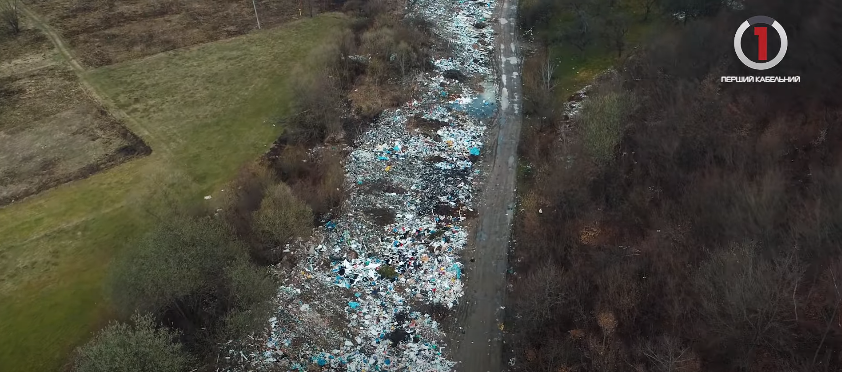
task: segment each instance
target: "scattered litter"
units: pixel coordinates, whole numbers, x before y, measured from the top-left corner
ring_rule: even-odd
[[[434,34],[450,43],[452,50],[434,60],[435,71],[420,74],[416,79],[424,92],[398,109],[384,111],[372,127],[358,137],[345,161],[346,184],[350,191],[340,216],[333,216],[317,229],[311,239],[290,250],[300,255],[296,268],[286,273],[276,299],[277,309],[270,321],[267,334],[253,338],[256,351],[243,356],[232,346],[224,345],[230,361],[241,366],[230,370],[277,370],[306,371],[320,366],[324,370],[363,371],[450,371],[456,364],[447,359],[442,331],[431,315],[421,312],[417,304],[455,306],[463,295],[463,266],[458,257],[469,239],[464,222],[475,214],[473,195],[478,171],[473,161],[481,154],[487,121],[496,111],[496,86],[490,82],[478,90],[467,82],[493,78],[491,62],[495,35],[489,24],[496,1],[418,0],[413,11],[433,24]],[[459,88],[443,92],[445,86]]]

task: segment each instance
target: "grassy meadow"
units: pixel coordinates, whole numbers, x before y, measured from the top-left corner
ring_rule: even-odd
[[[287,112],[291,96],[287,81],[290,71],[315,47],[322,44],[345,24],[345,16],[328,13],[272,29],[86,71],[82,76],[96,91],[129,116],[126,125],[152,148],[152,154],[75,182],[68,183],[0,209],[0,366],[1,371],[54,371],[61,368],[71,351],[112,316],[102,283],[111,260],[153,224],[156,216],[177,204],[201,204],[205,195],[213,195],[243,164],[260,156],[282,131],[272,123]]]

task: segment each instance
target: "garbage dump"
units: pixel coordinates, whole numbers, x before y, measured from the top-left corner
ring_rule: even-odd
[[[436,56],[434,71],[418,75],[417,81],[423,88],[421,94],[397,109],[387,110],[368,131],[359,136],[345,162],[346,182],[350,194],[340,214],[317,229],[312,239],[301,247],[291,247],[302,256],[294,270],[286,273],[276,298],[277,310],[268,325],[269,332],[254,339],[224,346],[224,357],[241,366],[238,370],[305,370],[382,371],[445,371],[453,369],[439,324],[420,305],[456,306],[463,294],[463,276],[460,252],[467,243],[466,219],[475,214],[473,197],[478,185],[477,162],[482,151],[486,125],[496,109],[496,86],[488,82],[483,89],[473,82],[493,81],[491,62],[494,34],[490,24],[495,1],[417,0],[413,13],[430,21],[438,38],[448,41],[450,48]]]

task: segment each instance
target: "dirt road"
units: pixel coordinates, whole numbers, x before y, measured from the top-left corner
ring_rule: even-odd
[[[510,228],[515,204],[514,195],[517,171],[517,149],[521,125],[521,86],[516,27],[517,0],[502,0],[497,11],[499,21],[495,26],[497,31],[496,44],[496,54],[499,91],[499,108],[495,132],[497,140],[487,145],[492,152],[490,169],[482,198],[484,202],[479,207],[480,215],[472,254],[475,262],[468,262],[467,291],[463,308],[459,310],[460,323],[464,330],[460,342],[454,346],[454,354],[459,364],[456,370],[464,372],[497,372],[505,370],[502,360],[502,324],[506,290],[507,253],[510,235]]]
[[[87,80],[86,73],[86,69],[73,54],[71,50],[67,47],[68,43],[61,37],[59,33],[48,24],[37,14],[25,6],[19,5],[24,16],[28,18],[31,22],[45,34],[79,78],[81,87],[97,102],[102,106],[107,109],[110,114],[129,126],[130,130],[141,137],[145,143],[153,149],[153,151],[160,152],[165,156],[169,156],[169,148],[164,142],[157,139],[146,128],[120,109],[109,99],[92,84]]]

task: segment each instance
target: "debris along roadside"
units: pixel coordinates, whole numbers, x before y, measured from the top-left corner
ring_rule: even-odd
[[[485,121],[496,109],[496,87],[487,83],[482,95],[468,81],[490,80],[494,36],[491,27],[484,27],[493,13],[494,1],[442,0],[416,0],[411,15],[429,20],[439,39],[449,41],[448,50],[434,61],[435,71],[417,76],[422,95],[398,109],[385,111],[375,124],[358,138],[345,164],[346,184],[351,192],[341,215],[316,230],[314,238],[296,251],[302,256],[293,270],[284,274],[284,281],[278,293],[276,315],[269,320],[269,334],[251,341],[259,344],[259,351],[244,353],[246,347],[224,346],[224,357],[242,370],[309,370],[314,367],[332,370],[363,371],[450,371],[456,364],[448,359],[441,329],[431,315],[420,312],[421,304],[453,307],[463,294],[460,254],[467,241],[466,218],[474,214],[472,198],[478,173],[474,163],[480,157],[485,131]]]

